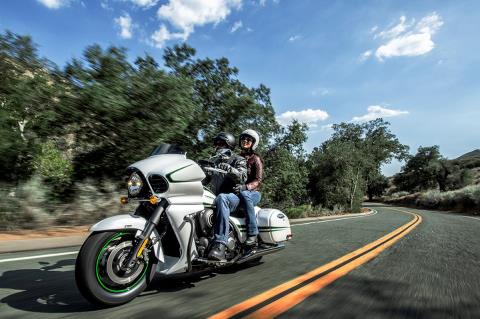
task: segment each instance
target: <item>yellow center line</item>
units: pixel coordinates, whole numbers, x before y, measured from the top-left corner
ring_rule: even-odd
[[[229,318],[239,314],[289,290],[299,285],[352,259],[352,261],[340,267],[302,287],[272,302],[250,314],[248,318],[272,318],[288,310],[308,297],[337,279],[345,275],[352,270],[377,256],[381,252],[404,236],[421,223],[422,219],[419,215],[404,211],[403,212],[414,216],[414,219],[386,235],[365,246],[296,278],[273,288],[213,315],[208,319],[214,319]]]

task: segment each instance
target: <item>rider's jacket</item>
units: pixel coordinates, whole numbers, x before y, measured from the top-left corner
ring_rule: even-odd
[[[225,162],[232,166],[231,172],[227,174],[216,173],[218,172],[213,173],[209,181],[213,192],[216,195],[223,193],[233,193],[233,187],[237,184],[243,184],[247,179],[247,162],[245,158],[236,154],[232,154],[232,156]]]
[[[241,155],[245,157],[247,161],[247,179],[245,184],[248,190],[254,190],[258,191],[260,187],[263,177],[263,163],[260,157],[256,153],[248,154],[242,152]]]

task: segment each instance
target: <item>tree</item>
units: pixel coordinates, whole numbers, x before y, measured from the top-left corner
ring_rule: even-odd
[[[195,107],[192,113],[195,119],[188,128],[187,135],[195,137],[199,134],[202,138],[192,140],[191,145],[186,145],[196,157],[206,157],[208,152],[199,150],[210,150],[211,140],[219,131],[227,131],[237,135],[246,128],[256,129],[260,134],[263,142],[267,142],[274,133],[278,132],[279,127],[274,117],[274,113],[270,98],[270,90],[262,84],[257,88],[249,88],[238,80],[238,69],[230,66],[228,59],[222,58],[213,60],[208,58],[202,59],[195,58],[196,50],[186,44],[182,44],[166,49],[164,56],[165,64],[175,76],[186,79],[192,83]]]
[[[319,148],[315,148],[309,158],[310,173],[309,178],[309,188],[314,203],[324,205],[330,208],[339,205],[351,211],[359,211],[362,199],[368,188],[373,189],[380,173],[381,164],[388,163],[393,158],[403,158],[406,154],[408,147],[400,143],[396,137],[388,129],[389,123],[380,118],[369,122],[360,124],[352,123],[333,124],[333,133],[331,138],[323,143]]]
[[[264,180],[262,188],[263,200],[264,203],[283,207],[293,207],[305,203],[308,199],[306,186],[307,182],[307,168],[305,162],[306,155],[303,146],[307,138],[306,133],[308,127],[304,124],[295,121],[286,128],[281,127],[281,132],[276,135],[273,143],[268,148],[265,153],[264,160],[265,165]]]
[[[193,118],[192,90],[188,82],[160,70],[156,61],[151,57],[138,58],[133,66],[127,61],[125,49],[114,47],[103,50],[98,44],[87,48],[84,54],[86,64],[78,60],[74,60],[65,68],[65,75],[71,87],[71,92],[64,97],[64,110],[68,125],[75,136],[75,159],[77,178],[85,176],[118,176],[129,163],[146,157],[155,146],[162,142],[181,142],[185,139],[185,132]]]
[[[410,156],[408,160],[402,169],[402,171],[394,177],[394,184],[401,190],[412,192],[433,189],[437,189],[444,191],[461,188],[472,182],[472,173],[467,169],[463,169],[456,163],[448,160],[441,155],[438,145],[428,147],[424,147],[420,146],[414,156]]]
[[[31,162],[41,143],[45,142],[58,128],[56,124],[58,118],[56,110],[59,106],[59,97],[63,90],[63,84],[58,78],[57,73],[52,63],[47,60],[39,58],[36,48],[30,37],[17,35],[7,30],[0,38],[0,95],[0,129],[2,133],[0,139],[0,173],[6,180],[15,180],[21,178],[27,178],[33,171]]]
[[[385,191],[389,186],[389,182],[387,178],[383,175],[381,174],[377,174],[375,175],[370,175],[369,178],[367,185],[367,194],[370,201],[375,197],[379,197],[383,195]]]

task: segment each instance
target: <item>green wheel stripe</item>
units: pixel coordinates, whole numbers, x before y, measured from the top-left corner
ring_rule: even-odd
[[[100,276],[98,270],[98,265],[100,260],[100,256],[102,256],[102,255],[109,243],[127,233],[119,233],[110,238],[107,242],[102,248],[100,252],[97,257],[96,266],[96,274],[97,280],[102,287],[109,292],[118,293],[126,292],[137,286],[141,281],[144,277],[148,268],[148,263],[146,266],[142,274],[138,280],[131,286],[121,290],[117,290],[106,287],[105,285],[100,278]]]

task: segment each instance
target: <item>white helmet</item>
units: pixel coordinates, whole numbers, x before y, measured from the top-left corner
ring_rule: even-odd
[[[252,150],[255,150],[259,144],[260,140],[260,136],[259,135],[255,130],[251,129],[247,129],[241,133],[239,139],[239,144],[241,148],[241,140],[243,136],[248,136],[252,138],[253,138],[253,143]]]

